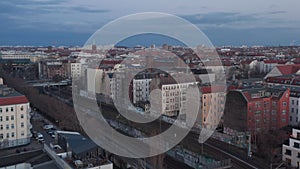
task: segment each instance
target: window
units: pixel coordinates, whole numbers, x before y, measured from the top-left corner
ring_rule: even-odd
[[[7,131],[9,129],[9,125],[7,123],[6,127]]]
[[[3,130],[3,125],[0,125],[0,130]]]
[[[21,125],[22,129],[24,126],[24,122],[22,122]]]
[[[24,107],[22,105],[20,109],[22,112],[24,109]]]
[[[15,137],[15,133],[13,131],[11,134],[11,137]]]
[[[3,117],[1,115],[0,117],[0,121],[3,121]]]
[[[294,113],[294,108],[293,109],[292,107],[291,112]]]
[[[23,119],[24,118],[24,114],[21,114],[21,118]]]
[[[0,113],[2,113],[2,108],[0,108]]]
[[[292,154],[291,150],[288,150],[288,148],[285,152],[286,155],[291,155]]]
[[[292,100],[292,105],[294,105],[294,100]]]
[[[294,143],[294,147],[296,148],[300,148],[300,144],[295,142]]]
[[[285,106],[286,106],[286,102],[282,102],[282,105]]]
[[[256,111],[255,113],[256,115],[260,115],[261,113],[261,111]]]
[[[11,116],[11,120],[14,120],[14,116],[12,114]]]
[[[286,110],[283,110],[282,113],[282,115],[285,115],[286,114]]]
[[[9,110],[7,106],[6,111],[7,113]]]
[[[9,116],[6,116],[6,121],[9,121]]]
[[[21,133],[21,136],[24,136],[25,135],[23,130]]]
[[[298,122],[298,117],[296,117],[296,122]]]
[[[14,124],[11,124],[11,129],[14,129]]]
[[[6,136],[6,138],[9,138],[9,133],[7,133]]]
[[[0,137],[0,139],[3,139],[3,134],[1,132]]]
[[[12,108],[11,106],[11,112],[15,111],[14,110],[13,106]]]
[[[290,122],[292,122],[292,116],[290,116]]]

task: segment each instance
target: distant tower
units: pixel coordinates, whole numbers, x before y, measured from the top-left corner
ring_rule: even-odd
[[[168,50],[168,45],[167,44],[163,44],[162,49],[167,50]]]
[[[92,52],[95,53],[96,53],[97,49],[97,47],[94,39],[93,41],[92,48]]]
[[[153,66],[153,58],[154,60],[153,56],[146,56],[146,64],[147,68],[152,68]]]

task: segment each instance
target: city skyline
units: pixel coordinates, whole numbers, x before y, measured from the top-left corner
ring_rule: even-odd
[[[24,2],[4,0],[0,2],[1,6],[0,18],[3,24],[2,30],[0,34],[0,45],[18,45],[49,46],[47,45],[83,46],[86,40],[97,30],[111,21],[123,16],[140,12],[145,12],[154,11],[168,13],[184,18],[194,24],[205,33],[215,46],[231,45],[235,46],[248,45],[250,46],[255,45],[276,46],[281,45],[299,45],[300,41],[299,36],[300,20],[297,18],[299,2],[291,1],[276,1],[272,2],[266,1],[236,1],[232,0],[224,2],[217,0],[207,2],[203,1],[184,2],[180,1],[168,2],[153,1],[149,2],[145,1],[132,1],[120,2],[116,0],[109,2],[90,1],[86,2],[75,0],[52,1],[48,0],[31,0]],[[121,3],[123,5],[116,5]]]

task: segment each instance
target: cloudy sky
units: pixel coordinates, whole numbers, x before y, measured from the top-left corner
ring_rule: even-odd
[[[0,45],[77,45],[82,46],[89,37],[97,30],[107,23],[125,15],[141,12],[161,12],[173,14],[183,18],[194,24],[203,31],[215,46],[230,45],[300,45],[300,1],[296,0],[190,0],[102,0],[21,0],[0,0],[0,19],[1,23],[0,40]]]

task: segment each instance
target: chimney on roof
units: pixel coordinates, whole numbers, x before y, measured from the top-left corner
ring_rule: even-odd
[[[0,95],[2,96],[6,96],[14,92],[14,89],[10,88],[6,87],[8,86],[3,85],[0,89]]]

